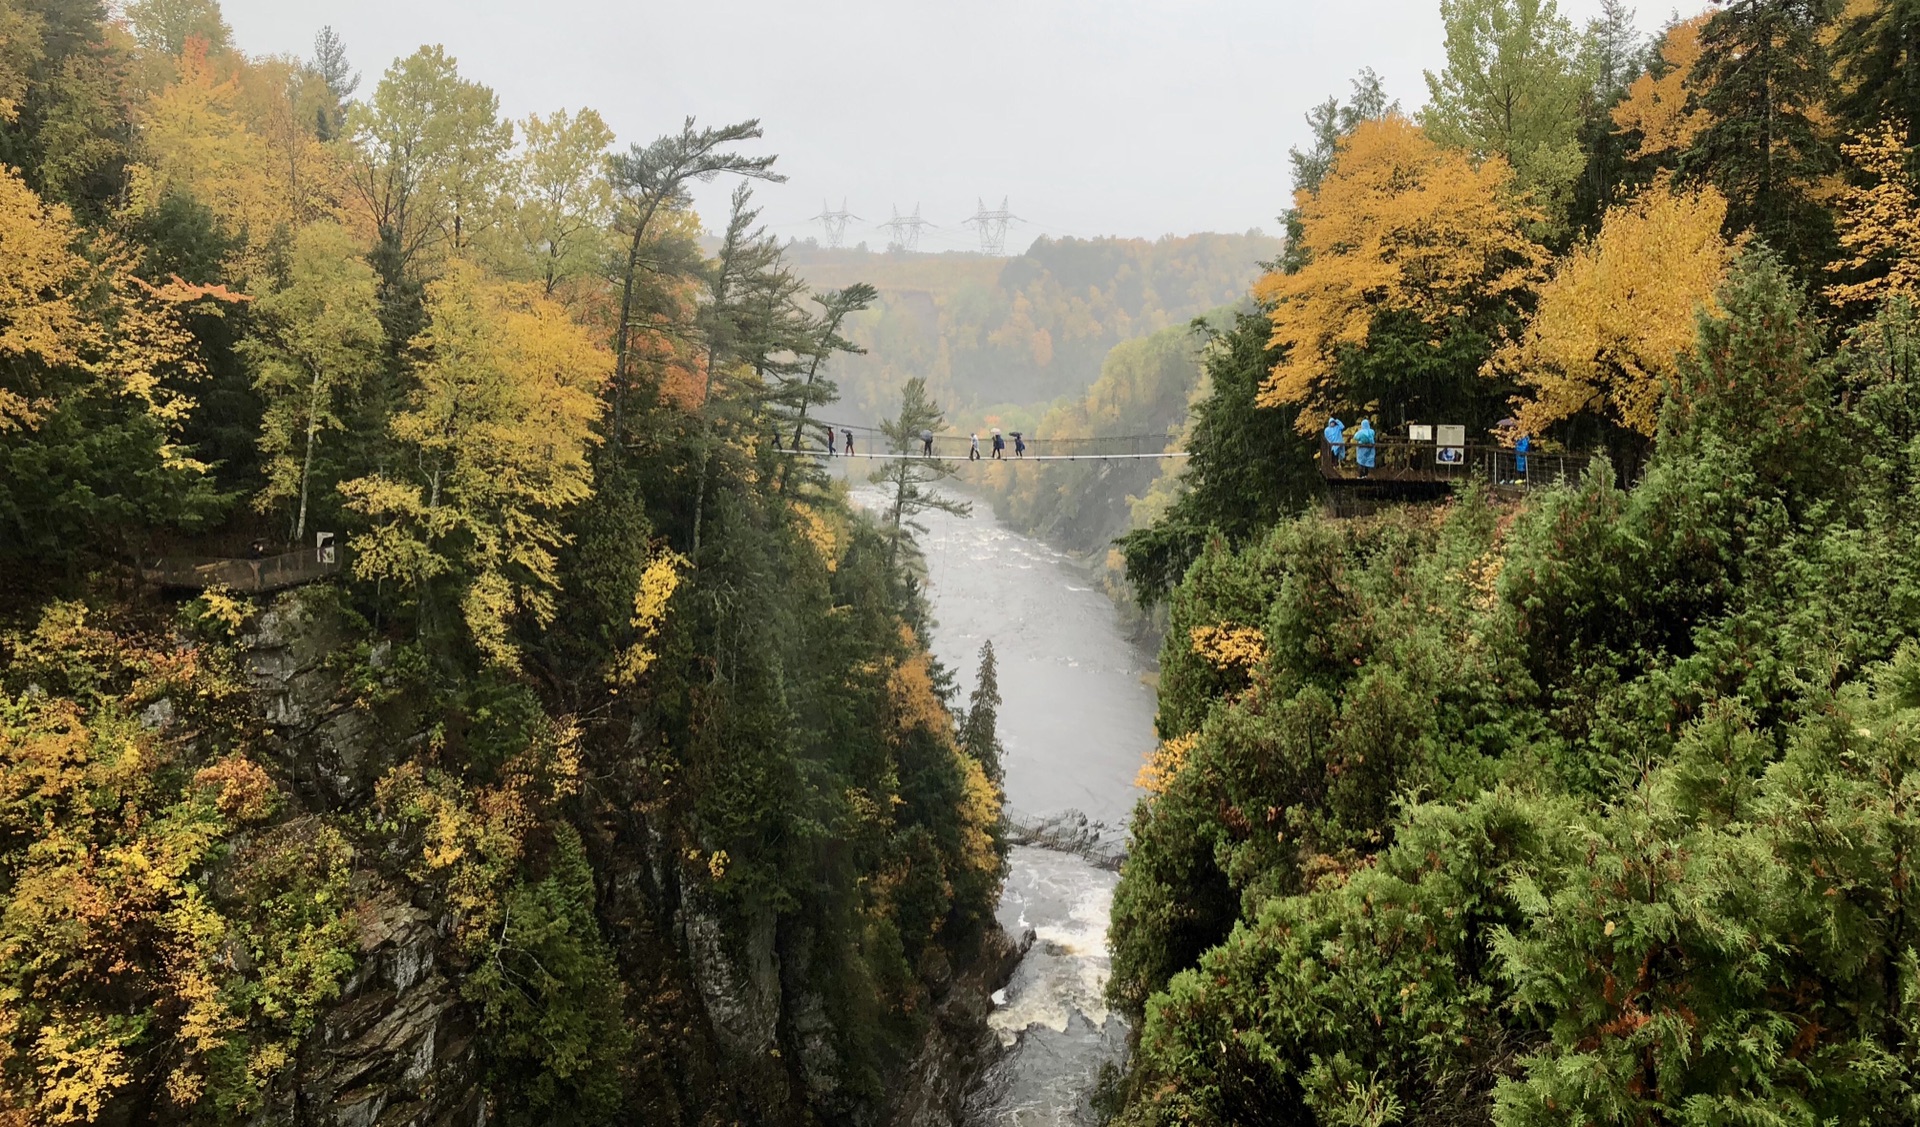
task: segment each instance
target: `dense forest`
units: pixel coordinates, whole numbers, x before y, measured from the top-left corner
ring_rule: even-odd
[[[911,1102],[947,1101],[932,1032],[965,1033],[974,969],[1006,955],[993,916],[1004,860],[991,675],[962,710],[929,651],[911,533],[916,490],[880,523],[856,513],[814,462],[783,459],[775,435],[811,431],[873,288],[853,282],[812,293],[755,218],[750,185],[781,178],[752,121],[622,146],[592,109],[503,120],[494,93],[437,46],[397,60],[364,85],[330,30],[307,59],[248,56],[211,0],[0,0],[0,1123],[881,1123]],[[739,184],[718,245],[703,253],[687,186],[719,178]]]
[[[990,418],[1002,424],[1043,413],[1057,400],[1079,398],[1095,379],[1111,350],[1243,298],[1261,263],[1279,256],[1282,241],[1252,232],[1242,235],[1201,234],[1156,240],[1039,238],[1022,254],[1009,258],[953,253],[936,255],[821,248],[808,243],[795,244],[787,251],[797,274],[818,288],[832,290],[867,281],[879,291],[872,308],[847,319],[847,337],[864,351],[836,365],[846,418],[866,425],[893,414],[902,381],[915,376],[927,379],[932,393],[969,421]]]
[[[1168,608],[1155,752],[1113,911],[1111,1001],[1137,1020],[1137,1053],[1108,1095],[1117,1124],[1872,1124],[1920,1122],[1920,940],[1915,933],[1920,725],[1920,6],[1903,0],[1729,0],[1643,44],[1622,5],[1577,28],[1548,0],[1442,0],[1446,62],[1417,113],[1386,103],[1371,75],[1308,115],[1318,143],[1300,151],[1287,254],[1253,290],[1258,307],[1212,339],[1181,492],[1122,546],[1134,589]],[[1315,508],[1317,434],[1328,418],[1464,422],[1500,441],[1602,454],[1579,480],[1549,488],[1466,487],[1447,500],[1338,521]]]

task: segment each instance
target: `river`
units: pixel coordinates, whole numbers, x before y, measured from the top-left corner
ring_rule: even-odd
[[[929,512],[922,544],[928,564],[934,652],[956,675],[963,703],[974,685],[979,647],[990,638],[995,647],[1003,705],[998,717],[1010,817],[1024,825],[1076,811],[1104,827],[1101,846],[1116,855],[1138,792],[1132,782],[1153,743],[1154,696],[1145,679],[1152,660],[1122,633],[1115,608],[1062,554],[999,523],[983,501],[970,519]],[[999,911],[1000,922],[1015,938],[1032,929],[1036,939],[989,1019],[1008,1051],[982,1079],[969,1101],[970,1121],[980,1127],[1043,1127],[1097,1123],[1087,1103],[1103,1064],[1123,1062],[1127,1032],[1124,1020],[1106,1010],[1107,931],[1117,874],[1071,853],[1016,846]]]

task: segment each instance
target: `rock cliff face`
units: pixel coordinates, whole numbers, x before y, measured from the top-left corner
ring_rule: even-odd
[[[742,927],[677,883],[642,815],[629,814],[594,843],[595,864],[603,879],[601,915],[631,992],[684,1000],[638,1014],[637,1086],[648,1089],[646,1120],[663,1124],[748,1121],[771,1124],[866,1123],[874,1127],[958,1127],[967,1088],[1000,1051],[985,1021],[991,994],[1009,979],[1022,951],[996,928],[955,969],[941,956],[921,969],[935,1009],[928,1035],[890,1089],[890,1107],[883,1113],[848,1114],[830,1000],[834,987],[813,966],[811,936],[784,933],[770,913]],[[495,1110],[485,1084],[476,1015],[461,995],[450,919],[419,890],[366,855],[352,885],[358,904],[357,968],[318,1023],[255,1123],[353,1127],[485,1127]],[[404,700],[365,709],[350,706],[331,656],[348,640],[325,613],[289,593],[258,618],[245,652],[262,714],[278,741],[279,764],[307,817],[338,816],[365,804],[394,755],[427,726]]]
[[[360,966],[303,1049],[291,1083],[267,1119],[355,1127],[484,1125],[488,1105],[479,1082],[472,1022],[455,986],[438,964],[438,937],[426,912],[396,900],[390,890],[371,890],[361,929]]]
[[[1030,931],[1018,946],[998,928],[986,934],[974,959],[954,978],[937,1005],[935,1025],[907,1073],[903,1095],[891,1118],[890,1127],[960,1127],[965,1121],[965,1100],[970,1087],[1003,1052],[999,1039],[986,1023],[994,992],[1007,985],[1027,946],[1034,940]]]

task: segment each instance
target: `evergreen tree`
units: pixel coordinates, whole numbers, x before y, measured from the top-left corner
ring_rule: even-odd
[[[1835,108],[1853,133],[1867,133],[1886,121],[1895,122],[1909,151],[1920,145],[1920,0],[1873,0],[1869,3],[1849,4],[1844,9],[1832,50],[1836,83]],[[1920,158],[1910,157],[1909,171],[1920,176]]]
[[[1578,139],[1585,157],[1583,170],[1571,195],[1572,228],[1579,234],[1596,231],[1606,208],[1614,204],[1627,177],[1628,139],[1616,126],[1611,112],[1623,99],[1645,60],[1646,45],[1634,22],[1634,13],[1623,0],[1603,0],[1601,14],[1588,22],[1581,49],[1581,68],[1590,83],[1582,100]]]
[[[1270,343],[1272,322],[1260,311],[1236,313],[1230,328],[1222,333],[1197,320],[1194,329],[1208,337],[1203,357],[1208,392],[1196,405],[1187,447],[1190,453],[1183,476],[1185,489],[1161,519],[1118,540],[1134,596],[1145,606],[1161,602],[1177,586],[1210,537],[1221,536],[1237,546],[1307,505],[1321,489],[1313,463],[1316,444],[1294,430],[1284,412],[1257,407],[1257,392],[1279,358]]]
[[[775,156],[750,157],[731,151],[728,146],[763,136],[758,120],[751,119],[719,128],[696,129],[690,116],[679,134],[665,135],[644,146],[636,143],[612,160],[612,185],[621,205],[614,226],[627,242],[618,278],[620,294],[614,344],[615,370],[611,386],[613,431],[620,433],[624,403],[634,376],[633,353],[638,336],[637,314],[645,285],[646,254],[657,233],[653,224],[664,213],[685,207],[692,201],[687,188],[692,182],[709,182],[723,174],[778,183],[787,178],[773,171]]]
[[[898,573],[903,545],[911,550],[914,533],[926,531],[914,518],[923,512],[938,511],[960,516],[970,515],[972,505],[941,496],[930,487],[959,473],[959,466],[936,456],[921,456],[919,452],[923,432],[939,433],[945,425],[943,409],[927,395],[925,380],[915,376],[904,384],[900,410],[894,418],[881,422],[881,430],[895,458],[871,474],[871,482],[888,486],[891,492],[884,518],[889,570]]]
[[[1334,96],[1310,109],[1305,116],[1313,140],[1305,151],[1297,146],[1289,149],[1295,204],[1281,217],[1287,228],[1287,241],[1278,264],[1284,272],[1295,273],[1306,264],[1299,199],[1316,194],[1333,166],[1342,139],[1363,122],[1378,120],[1401,111],[1398,100],[1388,100],[1381,77],[1369,67],[1351,82],[1352,94],[1344,105]]]
[[[1682,174],[1712,182],[1729,199],[1728,233],[1755,231],[1801,272],[1816,269],[1832,257],[1833,218],[1813,197],[1820,180],[1837,167],[1837,155],[1823,123],[1832,82],[1822,38],[1832,15],[1833,0],[1726,0],[1703,29],[1691,83],[1710,122],[1682,163]]]
[[[983,767],[988,777],[997,784],[1003,782],[1003,752],[997,733],[997,716],[1002,700],[998,687],[997,662],[993,644],[989,639],[981,648],[975,687],[970,695],[968,705],[960,724],[960,743],[963,750]]]
[[[323,83],[332,104],[318,108],[315,115],[315,131],[320,140],[331,140],[343,131],[351,99],[361,84],[361,75],[351,67],[343,40],[331,26],[325,26],[316,36],[309,68]]]
[[[806,351],[804,377],[784,378],[768,399],[778,425],[788,418],[793,421],[788,449],[798,451],[808,423],[808,412],[815,406],[833,401],[839,395],[836,383],[822,377],[821,372],[833,356],[841,354],[865,354],[866,350],[840,334],[846,318],[871,307],[878,297],[877,289],[867,283],[856,283],[846,288],[815,296],[814,301],[822,309],[813,325]],[[783,463],[778,480],[784,486],[790,462]]]

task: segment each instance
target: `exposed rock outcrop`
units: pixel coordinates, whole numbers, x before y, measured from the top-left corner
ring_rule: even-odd
[[[482,1127],[487,1119],[487,1103],[480,1080],[471,1014],[438,961],[441,939],[427,913],[398,899],[391,889],[363,888],[358,968],[301,1048],[297,1062],[256,1123],[328,1127]]]
[[[966,1097],[970,1088],[1002,1052],[1000,1042],[987,1023],[994,993],[1006,986],[1034,936],[1030,930],[1018,944],[995,926],[983,934],[977,950],[938,1000],[934,1025],[908,1071],[902,1096],[889,1120],[889,1127],[959,1127],[965,1120]]]

